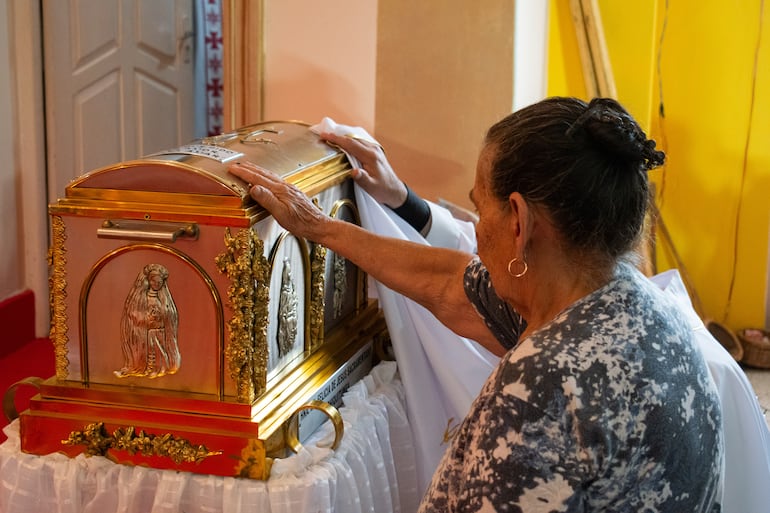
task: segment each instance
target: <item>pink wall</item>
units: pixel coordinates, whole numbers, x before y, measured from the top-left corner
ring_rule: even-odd
[[[299,120],[314,124],[327,116],[340,123],[362,126],[372,133],[374,125],[378,1],[329,0],[322,2],[309,2],[305,0],[282,0],[278,2],[265,2],[265,19],[264,120]]]

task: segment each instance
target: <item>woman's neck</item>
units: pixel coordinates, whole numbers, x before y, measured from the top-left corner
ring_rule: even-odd
[[[612,278],[613,270],[607,270],[599,272],[593,267],[589,269],[562,261],[538,268],[533,266],[529,269],[533,272],[526,291],[527,304],[521,313],[527,321],[527,328],[523,334],[525,337],[549,323],[565,310],[579,300],[606,285]]]

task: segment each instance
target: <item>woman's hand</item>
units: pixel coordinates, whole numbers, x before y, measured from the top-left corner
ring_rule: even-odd
[[[295,186],[284,181],[281,177],[250,162],[238,162],[228,168],[229,172],[250,184],[249,195],[263,207],[269,211],[277,222],[292,234],[317,242],[322,242],[324,235],[328,233],[328,226],[334,221],[316,207],[306,195]]]
[[[349,153],[361,162],[362,168],[354,168],[351,175],[355,182],[375,199],[391,208],[397,208],[405,202],[407,197],[407,190],[405,185],[398,177],[392,168],[380,146],[373,143],[352,137],[340,136],[330,133],[322,133],[321,138]]]
[[[304,193],[275,174],[248,161],[230,165],[229,172],[250,184],[249,195],[271,213],[276,221],[295,236],[302,237],[323,245],[335,253],[351,261],[369,275],[390,288],[413,299],[431,311],[452,330],[461,335],[474,339],[495,352],[502,348],[471,306],[463,288],[463,275],[468,262],[474,256],[458,251],[433,247],[407,241],[383,237],[367,231],[355,224],[331,218],[314,205]],[[364,144],[345,137],[335,138],[335,142],[344,139],[345,148],[357,145],[358,156],[365,152],[370,158],[367,165],[377,159],[378,150],[363,148]],[[377,164],[378,168],[387,161],[383,158]],[[387,165],[391,177],[396,177]]]

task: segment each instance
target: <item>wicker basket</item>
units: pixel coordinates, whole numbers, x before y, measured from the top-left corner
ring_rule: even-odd
[[[750,328],[738,331],[738,336],[743,346],[744,353],[742,363],[752,367],[763,368],[770,368],[770,332],[763,330]]]
[[[711,334],[728,352],[737,362],[741,362],[743,360],[745,351],[741,339],[740,341],[734,332],[722,324],[712,320],[706,319],[705,324],[706,328]]]

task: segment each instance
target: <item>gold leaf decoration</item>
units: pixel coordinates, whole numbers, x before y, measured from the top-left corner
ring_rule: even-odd
[[[272,459],[266,458],[264,448],[260,441],[254,439],[250,439],[246,446],[242,450],[234,473],[238,477],[254,479],[265,479],[269,474]]]
[[[314,350],[322,344],[324,339],[325,285],[325,268],[327,249],[319,244],[314,244],[311,263],[311,284],[310,307],[310,334],[309,349]]]
[[[66,305],[67,287],[65,266],[66,262],[66,250],[65,246],[66,234],[66,228],[61,216],[52,216],[52,242],[48,252],[49,282],[49,305],[51,313],[50,330],[50,339],[54,346],[56,377],[61,380],[67,379],[69,373],[68,368],[69,364],[67,347],[68,343]]]
[[[199,463],[207,457],[222,454],[222,451],[211,451],[202,445],[194,445],[185,439],[179,438],[170,433],[160,435],[148,434],[141,430],[137,433],[134,427],[118,428],[110,435],[102,422],[90,424],[84,427],[83,431],[72,431],[67,440],[61,441],[65,445],[84,445],[86,454],[90,456],[105,456],[110,449],[127,451],[130,455],[155,456],[170,457],[176,464],[185,463]]]
[[[259,238],[255,230],[248,229],[239,231],[234,237],[227,227],[224,236],[225,250],[215,260],[218,270],[230,279],[230,284],[227,291],[229,308],[233,314],[229,322],[229,342],[225,351],[231,378],[236,384],[238,402],[251,402],[266,390],[268,354],[267,335],[269,291],[269,264],[264,255],[264,244]]]

